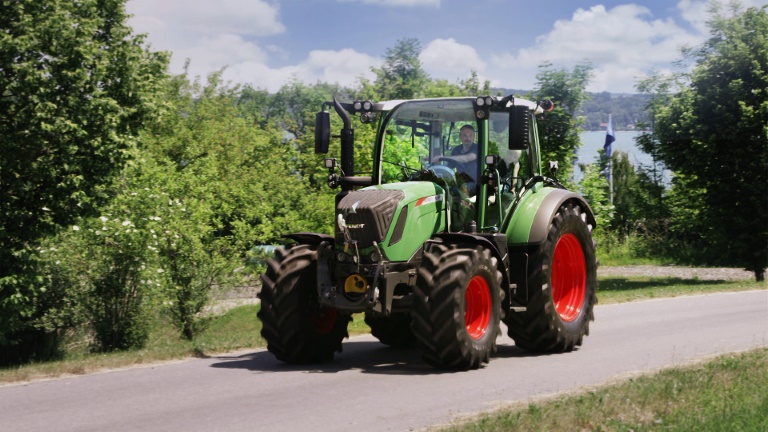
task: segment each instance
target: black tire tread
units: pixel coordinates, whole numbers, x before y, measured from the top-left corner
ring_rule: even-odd
[[[273,259],[268,260],[266,272],[261,275],[262,288],[258,295],[261,304],[258,316],[262,323],[261,335],[267,342],[267,349],[283,362],[301,364],[326,362],[332,360],[335,352],[341,352],[343,339],[348,337],[347,326],[351,319],[350,315],[339,313],[330,332],[323,334],[314,333],[309,317],[312,310],[312,300],[315,295],[316,279],[315,269],[318,256],[318,246],[298,245],[287,249],[278,248]]]
[[[411,326],[424,360],[435,367],[443,369],[477,369],[482,363],[487,363],[496,351],[496,338],[500,335],[501,297],[500,287],[502,276],[497,264],[497,260],[487,249],[471,245],[446,245],[433,242],[424,253],[414,290],[414,301]],[[462,308],[466,285],[480,262],[491,268],[496,280],[488,285],[498,293],[494,298],[491,328],[481,343],[473,344],[466,330]]]

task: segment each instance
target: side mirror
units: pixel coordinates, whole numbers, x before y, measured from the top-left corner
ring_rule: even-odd
[[[551,174],[554,178],[556,178],[556,174],[558,170],[558,161],[549,161],[549,170]]]
[[[509,118],[509,143],[508,148],[511,150],[528,150],[530,143],[530,118],[531,114],[527,106],[512,106]]]
[[[331,135],[330,130],[331,125],[329,112],[321,111],[316,114],[315,133],[315,154],[324,154],[328,153]]]

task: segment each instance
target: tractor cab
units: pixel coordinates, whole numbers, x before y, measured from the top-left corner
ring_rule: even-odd
[[[538,147],[529,145],[530,140],[535,138],[535,127],[530,112],[536,105],[529,102],[515,101],[515,106],[525,107],[525,112],[520,114],[529,116],[525,133],[529,135],[523,138],[518,134],[518,142],[510,141],[510,124],[515,128],[512,105],[503,106],[490,97],[491,104],[485,104],[485,98],[457,98],[453,99],[431,99],[405,102],[394,105],[383,118],[376,143],[373,179],[376,185],[409,181],[434,181],[444,188],[451,208],[448,232],[499,231],[502,220],[499,215],[506,213],[525,181],[540,170]],[[476,203],[486,203],[482,207]]]
[[[336,161],[331,159],[325,163],[331,170],[329,185],[349,190],[359,186],[393,185],[407,182],[430,181],[440,186],[446,201],[446,232],[500,232],[505,216],[511,209],[526,181],[541,172],[537,141],[535,115],[551,109],[553,104],[549,101],[538,103],[511,97],[501,99],[486,97],[445,98],[404,101],[332,103],[345,125],[340,134],[342,145],[342,177],[335,173]],[[350,126],[349,114],[359,114],[362,122],[380,121],[374,148],[372,177],[354,177],[354,163],[351,159],[352,151],[344,152],[345,144],[352,146],[355,134]],[[316,151],[321,153],[327,150],[330,137],[330,123],[327,112],[320,112],[318,116]]]

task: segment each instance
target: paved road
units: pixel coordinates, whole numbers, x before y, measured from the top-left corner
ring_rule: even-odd
[[[344,351],[332,364],[315,368],[286,367],[264,351],[134,369],[0,388],[0,431],[355,431],[403,431],[449,422],[458,415],[491,409],[503,403],[600,384],[613,378],[681,363],[725,352],[768,346],[768,290],[598,306],[592,331],[581,350],[566,354],[542,356],[528,355],[506,337],[501,338],[498,357],[481,370],[457,373],[439,373],[426,366],[415,352],[388,349],[368,336],[354,338],[344,343]]]

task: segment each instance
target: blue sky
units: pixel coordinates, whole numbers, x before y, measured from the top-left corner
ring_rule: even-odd
[[[695,46],[706,40],[709,3],[705,0],[594,1],[574,0],[552,0],[545,2],[527,2],[511,0],[175,0],[127,0],[127,10],[134,15],[130,21],[136,32],[147,33],[152,49],[172,51],[171,72],[182,72],[185,59],[190,59],[190,74],[202,76],[225,67],[225,79],[274,91],[293,78],[310,84],[319,80],[355,86],[360,77],[375,78],[370,68],[381,66],[386,49],[394,46],[398,39],[409,37],[420,40],[422,65],[431,77],[455,82],[468,76],[471,70],[498,87],[529,89],[533,87],[538,66],[547,60],[557,67],[570,68],[578,62],[592,62],[594,75],[588,90],[633,93],[636,82],[653,71],[662,72],[674,70],[682,45]],[[741,0],[742,6],[764,6],[768,0]]]

